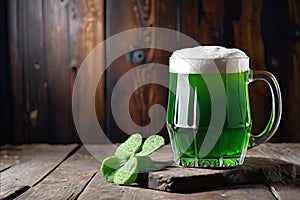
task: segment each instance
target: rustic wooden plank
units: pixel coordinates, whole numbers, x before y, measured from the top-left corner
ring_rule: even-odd
[[[245,51],[250,58],[250,68],[258,70],[266,70],[265,57],[264,44],[263,39],[261,33],[261,17],[262,7],[263,1],[255,2],[248,0],[243,0],[241,7],[241,15],[239,19],[233,21],[234,31],[235,46]],[[269,120],[271,103],[268,88],[266,84],[260,82],[256,82],[249,85],[249,94],[251,109],[252,119],[253,125],[252,132],[256,133],[260,133],[264,128]]]
[[[266,143],[255,147],[248,150],[246,157],[247,160],[249,156],[250,157],[262,157],[275,159],[279,159],[285,161],[289,163],[293,163],[299,165],[300,165],[300,143]],[[153,159],[161,161],[172,160],[173,158],[173,154],[172,150],[169,145],[165,145],[158,151],[154,152],[151,156]]]
[[[219,190],[194,193],[183,194],[179,193],[170,193],[162,191],[147,189],[138,187],[126,186],[120,186],[108,183],[104,180],[100,172],[95,176],[83,192],[79,197],[78,200],[93,199],[108,199],[117,200],[121,199],[126,200],[128,199],[133,200],[147,199],[151,200],[158,199],[190,199],[194,200],[203,199],[242,199],[246,198],[251,199],[275,199],[272,194],[266,186],[262,185],[249,185],[232,188],[221,189]]]
[[[73,70],[72,78],[72,82],[74,82],[76,77],[76,90],[75,95],[80,94],[73,97],[81,104],[76,107],[76,113],[73,113],[79,135],[82,136],[83,132],[87,134],[95,131],[92,126],[84,125],[85,124],[96,124],[100,122],[101,128],[105,127],[104,122],[105,108],[104,110],[105,98],[105,89],[104,82],[105,76],[103,73],[101,78],[96,76],[102,69],[103,71],[105,61],[104,59],[104,55],[98,55],[94,57],[88,56],[92,54],[95,55],[94,49],[100,42],[104,40],[104,0],[76,0],[69,2],[70,15],[69,13],[71,39],[74,40],[72,56],[72,61],[70,64]],[[89,143],[104,143],[105,138],[100,135],[96,136],[91,134],[82,142]],[[92,123],[90,118],[86,117],[87,113],[95,111],[96,109],[97,119]],[[76,73],[84,60],[84,59],[88,58],[84,64],[85,68],[81,70],[80,74],[76,75]],[[102,46],[98,46],[96,50],[97,52]],[[77,23],[78,29],[73,30]]]
[[[114,184],[106,182],[103,178],[102,175],[101,171],[98,171],[96,175],[93,178],[79,197],[78,199],[80,200],[91,199],[121,199],[123,193],[127,190],[131,188],[132,187],[124,186],[118,186]],[[113,155],[115,151],[117,146],[115,145],[89,145],[87,148],[92,155],[95,155],[98,160],[102,160],[107,157]]]
[[[31,188],[23,194],[16,199],[76,199],[78,195],[82,192],[90,180],[95,174],[99,170],[100,164],[95,158],[88,153],[84,147],[83,147],[74,154],[66,160],[60,165],[50,174],[47,177],[34,187]]]
[[[106,38],[126,30],[142,27],[163,27],[172,29],[176,29],[176,2],[169,0],[160,1],[156,0],[142,1],[125,1],[111,0],[106,2]],[[144,85],[138,89],[133,87],[143,83],[148,83],[150,78],[155,81],[159,73],[149,66],[148,66],[131,75],[132,75],[131,81],[127,84],[119,85],[118,90],[121,94],[118,100],[118,105],[113,105],[118,110],[129,109],[130,115],[127,119],[132,119],[134,123],[140,126],[147,126],[150,122],[149,113],[149,108],[154,104],[160,104],[166,107],[167,101],[167,90],[157,85]],[[130,70],[142,64],[156,62],[168,65],[168,57],[171,52],[165,52],[154,49],[144,49],[140,52],[145,54],[145,60],[138,62],[132,62],[129,53],[123,56],[121,56],[112,63],[107,70],[106,77],[106,129],[108,137],[114,142],[123,142],[128,136],[128,134],[135,132],[142,132],[132,125],[129,121],[121,128],[117,125],[111,111],[111,101],[112,93],[118,80],[126,73]],[[172,39],[168,38],[157,38],[152,34],[145,32],[138,35],[133,35],[118,45],[120,49],[127,49],[133,51],[142,47],[143,44],[150,44],[164,40]],[[160,115],[153,113],[153,119],[160,118]],[[167,137],[166,128],[161,133]],[[129,106],[124,99],[130,98]],[[106,51],[106,57],[110,56],[110,52]],[[131,95],[132,88],[136,91]],[[126,134],[122,129],[129,130]],[[175,43],[172,40],[170,44]]]
[[[149,172],[149,185],[151,186],[151,182],[150,175],[156,173],[162,173],[167,177],[176,174],[178,179],[187,176],[194,178],[199,176],[201,171],[206,174],[206,178],[193,183],[198,185],[196,191],[200,188],[204,188],[206,191],[194,193],[184,194],[167,193],[162,191],[155,191],[138,187],[118,186],[105,182],[99,170],[100,163],[93,157],[86,152],[83,148],[60,165],[50,174],[44,178],[37,178],[37,174],[43,174],[39,172],[34,173],[29,166],[38,166],[41,168],[48,168],[47,161],[53,162],[55,156],[51,152],[57,146],[45,145],[39,145],[28,151],[27,155],[22,156],[20,164],[16,165],[1,173],[1,196],[3,185],[3,175],[10,171],[10,174],[19,172],[19,176],[10,176],[14,178],[26,180],[33,183],[20,185],[15,184],[18,180],[14,181],[14,185],[19,188],[16,191],[27,190],[30,186],[35,185],[18,198],[23,199],[48,199],[52,198],[57,199],[77,198],[82,199],[157,199],[165,198],[172,199],[190,199],[209,198],[220,199],[224,198],[237,199],[248,197],[255,199],[275,199],[276,195],[283,199],[297,199],[299,192],[299,185],[287,184],[293,182],[289,177],[293,176],[299,179],[299,167],[292,164],[288,164],[281,161],[273,160],[271,164],[269,159],[263,157],[277,158],[280,155],[291,160],[295,160],[294,156],[298,154],[299,144],[282,144],[282,148],[280,144],[264,144],[250,150],[244,166],[237,168],[226,170],[221,177],[216,176],[214,185],[218,187],[226,185],[226,181],[220,184],[227,176],[227,187],[233,183],[238,184],[237,177],[243,177],[245,181],[251,179],[256,179],[258,175],[262,178],[261,183],[266,184],[262,177],[270,177],[266,182],[280,182],[286,185],[272,183],[264,185],[251,185],[231,187],[217,189],[213,186],[214,191],[207,191],[210,182],[207,180],[211,174],[215,175],[225,170],[214,170],[190,168],[180,168],[174,166],[159,172]],[[102,154],[106,157],[114,153],[115,146],[109,145],[96,145],[89,148],[90,152],[94,155]],[[168,145],[151,155],[154,160],[168,160],[172,158],[172,151]],[[251,173],[241,174],[240,168],[244,169],[251,168],[252,164],[259,169]],[[176,186],[183,188],[190,187],[189,183]],[[276,164],[287,167],[287,171],[282,170],[282,168],[276,166]],[[1,150],[11,147],[7,145],[1,147]],[[262,170],[260,166],[269,166]],[[172,175],[168,170],[174,170]],[[163,182],[168,182],[161,178],[159,179]],[[168,185],[174,188],[169,181]],[[37,181],[30,181],[35,178]],[[22,171],[22,167],[27,168]],[[249,181],[248,183],[258,183]],[[14,195],[12,191],[10,197]],[[11,169],[17,169],[12,172]],[[98,174],[94,175],[98,170]],[[31,176],[33,172],[35,176]],[[27,163],[27,166],[22,163]]]
[[[122,198],[124,192],[131,189],[131,187],[125,186],[118,186],[111,183],[106,182],[103,178],[101,172],[99,171],[91,181],[84,191],[83,192],[79,197],[78,199],[80,200],[93,199],[112,199],[118,200]]]
[[[289,199],[298,194],[299,187],[294,185],[284,186],[273,183],[269,185],[261,184],[241,185],[233,187],[221,188],[220,189],[212,188],[215,190],[184,194],[174,193],[169,193],[162,191],[140,188],[142,187],[123,186],[119,186],[106,182],[103,178],[101,172],[98,172],[93,178],[79,197],[79,199],[208,199],[222,199],[226,198],[231,199],[241,199],[245,198],[256,199],[276,199],[274,195],[271,191],[271,185],[283,200],[285,196]],[[266,149],[277,146],[277,144],[265,144],[251,150],[250,149],[249,156],[246,160],[246,168],[253,160],[258,166],[271,165],[268,160],[262,158],[265,154],[261,153],[260,149]],[[170,146],[167,145],[158,151],[151,155],[154,160],[170,160],[173,156]],[[103,145],[97,146],[93,149],[90,149],[92,153],[97,155],[101,154],[105,157],[112,155],[115,149],[115,146],[109,145]],[[180,174],[182,170],[186,172],[185,175],[190,174],[199,175],[198,169],[192,168],[182,168],[174,167],[174,174]],[[266,169],[264,173],[269,174],[272,181],[278,181],[278,176],[271,176],[273,172],[280,171],[279,168],[273,170],[270,168]],[[210,183],[206,181],[202,182],[199,181],[194,183],[199,188],[204,188]],[[229,181],[235,182],[238,175],[237,170],[231,174],[231,180]],[[246,179],[256,175],[251,173],[244,177]],[[160,172],[165,175],[169,173],[166,169]],[[291,144],[283,144],[286,146],[298,146],[298,144],[295,145]],[[206,170],[206,175],[208,171],[221,171],[219,170]],[[185,184],[181,188],[189,187],[189,185]],[[230,177],[230,172],[224,175]],[[149,177],[153,173],[158,173],[156,172],[150,172]],[[291,194],[290,194],[286,191],[291,191]],[[140,181],[145,183],[145,180]],[[276,158],[277,155],[273,154]],[[280,161],[274,161],[280,163]],[[144,176],[143,178],[148,178]]]
[[[299,165],[300,165],[300,144],[298,143],[266,143],[268,144],[263,144],[250,150],[248,153],[249,156],[254,157],[258,157],[275,158],[283,160],[287,162],[293,163]],[[268,184],[268,186],[270,190],[277,199],[299,199],[300,193],[300,178],[298,174],[297,180],[297,184],[290,184],[286,185],[282,184],[273,184],[275,183]]]
[[[120,186],[108,183],[104,180],[100,172],[98,172],[83,192],[78,198],[79,200],[92,199],[108,199],[117,200],[121,199],[125,200],[130,199],[130,200],[149,199],[185,199],[221,199],[227,198],[228,199],[241,199],[245,198],[256,199],[275,199],[272,195],[267,186],[261,185],[248,185],[239,187],[222,189],[213,191],[209,191],[194,193],[183,194],[179,193],[170,193],[162,191],[147,189],[138,187],[126,186]]]
[[[174,165],[163,170],[154,172],[150,172],[146,175],[139,177],[138,182],[140,187],[147,187],[151,189],[173,192],[193,192],[202,191],[197,193],[189,194],[188,198],[223,197],[228,197],[237,199],[249,195],[254,199],[263,197],[270,199],[274,199],[270,188],[266,187],[277,182],[292,184],[292,191],[297,195],[297,185],[299,185],[299,181],[300,167],[280,160],[273,159],[279,157],[274,152],[272,158],[262,158],[266,155],[260,149],[274,149],[278,149],[276,144],[265,144],[251,150],[243,166],[235,168],[223,170],[211,169],[187,168],[181,168]],[[156,191],[130,187],[122,187],[111,184],[104,181],[99,171],[82,194],[79,199],[103,199],[107,198],[118,199],[122,198],[125,199],[154,199],[160,197],[175,199],[186,198],[183,194],[168,194]],[[172,159],[173,155],[170,147],[168,145],[151,155],[152,159],[157,160],[164,161]],[[205,192],[203,191],[227,187],[226,192],[220,192],[222,188],[213,192]],[[112,155],[114,147],[107,148]],[[296,146],[300,149],[298,145],[289,144],[284,146]],[[240,187],[245,184],[253,184],[250,186]],[[292,157],[295,156],[291,154],[286,157]],[[258,186],[254,184],[268,184]],[[101,146],[101,151],[104,151],[103,146]],[[250,191],[255,191],[255,194]],[[236,185],[235,188],[231,186]]]
[[[299,184],[299,180],[300,166],[296,165],[295,161],[300,149],[298,144],[294,145],[292,144],[283,146],[281,151],[278,144],[265,144],[252,149],[246,158],[244,165],[239,167],[224,170],[195,168],[179,168],[174,165],[165,169],[163,171],[149,172],[148,177],[148,188],[177,192],[186,192],[194,190],[202,190],[233,185],[246,184],[281,182]],[[162,160],[165,155],[165,160],[170,160],[172,153],[169,146],[156,152],[160,154],[159,160]],[[195,182],[205,183],[205,185],[197,186]],[[293,150],[285,148],[288,146],[295,148]],[[294,160],[294,163],[290,163],[284,162]],[[269,156],[266,157],[266,152],[269,152]],[[277,159],[285,158],[284,161]],[[283,152],[288,152],[283,155]],[[154,156],[153,159],[158,158]]]
[[[70,58],[71,56],[69,51],[68,19],[67,1],[50,1],[44,0],[43,3],[44,24],[45,30],[44,29],[45,60],[45,64],[44,68],[46,76],[46,80],[43,84],[43,89],[47,92],[48,98],[47,98],[49,117],[48,123],[49,127],[49,142],[54,143],[62,143],[79,142],[79,139],[73,124],[72,113],[72,102],[71,98],[72,96],[71,75],[72,71],[70,67]]]
[[[78,145],[74,144],[68,145],[57,145],[53,146],[51,145],[41,144],[35,146],[20,157],[20,163],[9,168],[1,173],[0,179],[1,185],[0,198],[14,197],[19,191],[32,186],[41,180],[66,158],[66,156],[72,152]]]
[[[199,42],[203,42],[201,41],[199,41],[200,23],[201,16],[200,15],[200,9],[202,9],[199,4],[201,3],[200,1],[196,0],[181,0],[181,5],[180,22],[181,28],[180,26],[180,31],[185,34],[186,34],[194,39]],[[201,30],[202,32],[204,31],[202,30]]]
[[[282,200],[286,199],[291,200],[298,200],[300,196],[300,186],[290,185],[276,184],[272,184],[269,186],[269,190],[272,192],[273,196],[277,198],[278,199],[282,199]]]
[[[145,199],[150,200],[168,199],[173,200],[178,200],[187,199],[191,200],[206,199],[230,199],[234,200],[247,199],[254,199],[252,200],[261,199],[275,199],[271,192],[270,192],[266,186],[262,185],[247,185],[243,186],[234,188],[229,188],[212,191],[208,191],[195,193],[181,194],[183,193],[167,193],[167,192],[151,190],[147,189],[131,188],[125,191],[121,199],[124,200],[130,199],[133,200]]]
[[[0,72],[0,105],[1,109],[0,122],[1,131],[0,140],[0,145],[6,144],[12,142],[12,130],[13,126],[12,121],[12,116],[13,110],[12,106],[11,85],[11,76],[10,78],[11,71],[9,59],[8,32],[8,22],[7,18],[8,14],[7,10],[8,6],[8,1],[0,1],[0,25],[1,29],[0,34],[0,42],[1,46],[0,51],[0,59],[1,63]]]
[[[258,146],[248,151],[248,156],[257,157],[276,158],[287,162],[292,163],[299,165],[300,165],[300,143],[267,143]]]
[[[139,15],[136,1],[125,1],[111,0],[106,2],[106,37],[108,38],[117,33],[137,27],[140,27],[138,19]],[[130,70],[132,67],[128,56],[122,56],[115,60],[113,64],[106,70],[106,130],[108,136],[112,142],[121,142],[125,140],[127,135],[120,129],[114,120],[111,110],[111,99],[113,90],[117,81],[121,78],[123,74]],[[125,43],[120,44],[120,48],[129,48],[129,45],[132,45],[132,49],[138,47],[138,42],[139,42],[135,36],[126,39],[128,40],[123,42]],[[127,91],[128,90],[126,85],[122,85],[123,88],[119,89],[124,93],[124,97],[127,97],[129,95]],[[128,108],[129,110],[129,105],[125,105],[126,101],[120,99],[120,103],[118,106],[121,108]],[[106,57],[110,56],[110,52],[108,50],[106,53]],[[136,110],[140,110],[137,107]],[[136,10],[134,13],[134,8]]]
[[[0,147],[0,172],[1,172],[16,164],[20,163],[20,159],[22,155],[26,154],[36,145],[21,145],[17,146],[11,145],[5,145]]]
[[[169,167],[162,171],[150,172],[148,176],[149,180],[148,185],[149,188],[173,192],[185,192],[198,191],[222,187],[226,187],[234,185],[267,183],[274,182],[280,182],[287,183],[285,182],[297,183],[297,178],[300,173],[300,167],[296,165],[282,161],[262,158],[249,158],[245,160],[244,165],[236,168],[223,170],[192,168],[179,168],[175,166]],[[200,183],[202,185],[197,185],[196,183]]]
[[[300,61],[300,49],[299,34],[296,33],[299,32],[300,20],[300,14],[299,9],[300,5],[300,1],[296,0],[286,0],[289,8],[289,21],[286,25],[290,26],[289,31],[290,29],[289,46],[289,50],[286,54],[288,58],[290,63],[286,62],[281,68],[283,72],[278,78],[282,80],[281,88],[284,88],[284,93],[288,93],[285,96],[283,93],[283,99],[286,99],[285,106],[285,118],[281,125],[281,138],[287,141],[296,142],[300,142],[300,134],[299,136],[300,125],[299,121],[300,115],[300,73],[299,69]],[[283,66],[289,66],[288,70]],[[271,53],[275,51],[270,50],[270,54]],[[276,39],[273,41],[277,41]]]
[[[300,73],[299,70],[299,38],[295,37],[296,30],[299,25],[299,8],[299,1],[279,1],[273,2],[263,1],[263,7],[261,15],[260,13],[261,27],[261,32],[264,42],[265,62],[268,70],[275,74],[276,77],[279,82],[282,89],[281,96],[282,94],[284,112],[282,113],[281,124],[274,138],[277,138],[277,141],[285,142],[296,141],[300,140],[299,135],[300,125],[297,120],[300,118],[299,99],[300,101],[299,78]],[[295,13],[294,8],[298,11]],[[280,26],[280,29],[276,28]]]
[[[48,126],[47,96],[47,92],[45,90],[44,83],[46,78],[45,75],[44,38],[44,31],[43,0],[30,0],[25,3],[19,1],[24,10],[24,17],[21,18],[23,27],[22,38],[24,46],[23,47],[23,56],[24,82],[24,93],[26,117],[26,126],[27,138],[26,143],[31,142],[43,142],[48,141],[48,137],[50,134]]]
[[[137,111],[135,117],[135,121],[142,120],[138,123],[142,126],[148,125],[150,123],[149,112],[150,109],[153,105],[158,104],[164,107],[165,111],[167,109],[168,95],[168,88],[155,84],[151,84],[149,85],[145,85],[132,96],[132,100],[131,104],[128,108],[132,111],[136,110]],[[175,30],[179,30],[178,24],[179,23],[175,21],[178,20],[178,7],[180,6],[179,1],[169,0],[160,1],[158,0],[152,0],[154,10],[153,13],[154,13],[153,22],[149,21],[148,26],[159,27]],[[165,51],[153,48],[149,50],[147,59],[145,63],[159,63],[168,66],[169,64],[169,58],[172,52]],[[151,66],[148,66],[147,69],[141,70],[141,74],[144,76],[137,76],[135,81],[143,81],[147,82],[148,78],[157,82],[162,79],[161,77],[167,78],[169,75],[168,71],[164,74],[158,70]],[[172,43],[174,49],[178,49],[179,41],[174,41],[175,39],[171,37],[155,37],[150,40],[159,44],[166,44],[170,47]],[[165,139],[166,143],[170,142],[169,141],[169,136],[165,125],[159,132]],[[152,112],[152,121],[159,119],[161,114],[157,112]],[[144,137],[148,137],[149,133],[154,134],[152,130],[150,129],[145,131]],[[137,105],[140,105],[140,110],[137,110],[136,109]],[[162,121],[165,121],[164,117]]]
[[[20,39],[23,32],[20,26],[20,18],[22,17],[23,9],[21,10],[17,0],[13,0],[11,1],[7,1],[8,7],[8,17],[9,49],[10,57],[11,71],[12,95],[13,113],[19,113],[13,117],[13,139],[15,143],[21,143],[25,141],[25,137],[24,129],[25,125],[24,120],[24,116],[23,87],[23,75],[22,61],[23,55],[22,51],[23,49],[22,44]]]

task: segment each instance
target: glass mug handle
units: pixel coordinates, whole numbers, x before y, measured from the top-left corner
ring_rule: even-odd
[[[249,83],[259,80],[266,82],[269,87],[271,92],[272,102],[271,115],[267,125],[263,131],[260,134],[256,135],[250,134],[248,149],[256,146],[262,143],[266,142],[273,136],[277,129],[279,125],[281,117],[282,111],[282,103],[281,94],[280,90],[279,85],[274,75],[269,72],[261,70],[250,70],[249,77]]]

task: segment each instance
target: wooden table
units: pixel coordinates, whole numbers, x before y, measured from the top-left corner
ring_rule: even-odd
[[[275,144],[267,143],[248,151],[244,166],[225,170],[212,170],[189,168],[181,168],[173,165],[163,170],[142,174],[139,179],[140,186],[119,186],[105,182],[99,170],[100,162],[87,151],[85,147],[77,144],[63,145],[34,144],[30,145],[20,145],[16,146],[6,145],[0,147],[0,178],[1,182],[0,199],[84,199],[176,199],[295,199],[300,199],[300,144],[285,143],[281,144]],[[172,157],[171,147],[167,145],[153,154],[152,158],[157,160],[168,159]],[[114,147],[106,145],[89,145],[88,149],[93,151],[94,155],[111,152]]]

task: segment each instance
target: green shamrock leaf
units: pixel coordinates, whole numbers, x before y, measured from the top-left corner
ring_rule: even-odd
[[[137,158],[135,157],[131,157],[125,164],[125,165],[118,169],[116,171],[114,178],[114,183],[120,185],[125,185],[129,184],[134,183],[138,174],[138,165]]]
[[[114,183],[120,185],[128,185],[134,183],[139,173],[143,172],[147,172],[159,169],[166,166],[171,163],[170,161],[164,162],[154,161],[147,155],[149,155],[164,145],[164,137],[157,135],[153,135],[146,139],[142,146],[142,136],[137,133],[132,135],[123,143],[115,150],[115,155],[107,158],[102,162],[101,169],[103,176],[106,181]]]
[[[153,135],[149,137],[145,140],[145,141],[140,152],[135,155],[139,156],[147,156],[149,155],[160,148],[164,145],[164,138],[158,135]]]
[[[101,169],[104,179],[109,182],[113,182],[114,180],[115,173],[117,169],[121,168],[127,161],[126,159],[120,158],[116,156],[112,156],[103,160],[101,167]]]
[[[142,143],[142,136],[140,134],[136,133],[136,134],[131,135],[128,139],[117,148],[115,152],[115,156],[123,157],[127,157],[127,158],[133,155],[139,150]]]

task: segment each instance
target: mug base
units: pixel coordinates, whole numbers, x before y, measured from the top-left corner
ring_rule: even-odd
[[[175,162],[178,166],[185,167],[190,167],[209,168],[225,168],[238,166],[243,164],[244,158],[245,157],[241,155],[236,157],[232,157],[208,158],[196,158],[198,157],[192,158],[191,157],[185,158],[180,158],[175,160]]]

